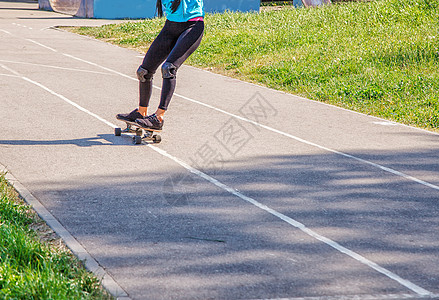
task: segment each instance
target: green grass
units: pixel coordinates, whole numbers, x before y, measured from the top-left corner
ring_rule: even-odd
[[[19,203],[17,195],[5,180],[4,174],[0,174],[0,299],[63,299],[111,299],[100,287],[99,281],[84,269],[80,263],[68,252],[59,250],[39,241],[35,232],[29,227],[38,221],[28,206]]]
[[[439,124],[439,0],[378,0],[371,2],[352,2],[311,9],[287,7],[281,10],[265,10],[259,14],[232,13],[208,15],[206,19],[206,33],[202,44],[196,53],[189,58],[189,64],[270,87],[357,111],[424,128],[438,130]],[[116,44],[145,51],[163,25],[163,20],[155,19],[142,22],[131,22],[94,28],[77,28],[75,32],[106,40]]]

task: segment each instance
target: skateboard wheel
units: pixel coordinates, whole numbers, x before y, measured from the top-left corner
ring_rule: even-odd
[[[133,136],[133,143],[137,145],[141,144],[142,142],[142,137],[140,136],[135,135],[137,136]]]
[[[115,128],[115,134],[114,132],[115,136],[121,136],[122,132],[122,129],[120,128]]]
[[[156,143],[160,143],[161,141],[162,140],[160,135],[154,135],[153,137],[153,141]]]

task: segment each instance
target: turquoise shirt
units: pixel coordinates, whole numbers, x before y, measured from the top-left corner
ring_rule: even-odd
[[[164,11],[166,17],[169,21],[178,22],[186,22],[193,18],[200,17],[204,17],[205,13],[204,12],[204,7],[203,0],[181,0],[181,3],[175,13],[172,14],[171,7],[173,0],[162,0]]]

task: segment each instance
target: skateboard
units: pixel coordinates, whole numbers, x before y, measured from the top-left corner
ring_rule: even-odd
[[[132,136],[133,144],[137,145],[142,143],[142,141],[156,143],[160,143],[161,141],[161,136],[155,133],[162,131],[158,130],[148,129],[144,129],[140,127],[135,123],[134,122],[122,121],[126,123],[126,129],[122,130],[121,128],[115,128],[115,136],[120,136],[123,134],[127,134],[131,136]],[[136,135],[131,135],[134,133]]]

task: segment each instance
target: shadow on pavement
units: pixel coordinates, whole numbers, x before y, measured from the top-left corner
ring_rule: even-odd
[[[270,214],[194,175],[180,170],[167,172],[109,174],[90,178],[79,178],[74,182],[37,182],[32,185],[32,191],[68,229],[134,298],[169,299],[246,299],[287,297],[411,293],[408,289],[309,236]],[[422,287],[433,292],[439,293],[439,226],[438,191],[349,159],[331,154],[316,155],[260,156],[231,162],[222,169],[204,171],[221,182],[297,221]],[[349,153],[358,156],[385,162],[387,166],[435,174],[436,180],[439,169],[439,153],[433,149],[414,154],[401,152]],[[403,163],[412,155],[423,158],[419,163]]]
[[[74,139],[58,140],[0,140],[0,145],[8,145],[37,146],[41,146],[48,145],[46,146],[57,145],[74,145],[80,147],[107,146],[110,145],[121,146],[125,146],[128,144],[132,144],[132,139],[129,135],[124,135],[121,137],[115,137],[114,134],[99,134],[95,137]]]

